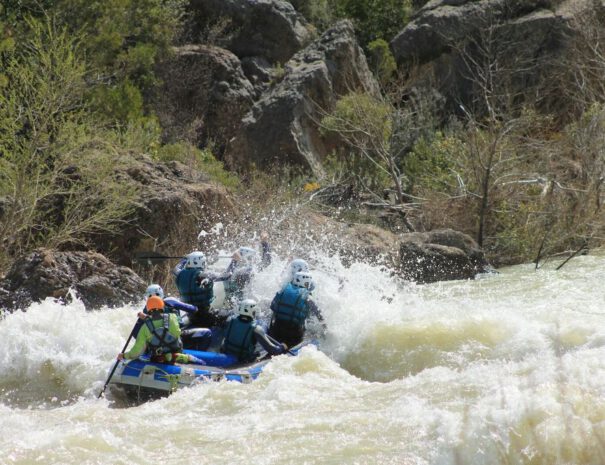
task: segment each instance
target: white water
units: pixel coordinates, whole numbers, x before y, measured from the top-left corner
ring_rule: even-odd
[[[0,320],[0,464],[235,464],[403,464],[408,465],[541,464],[605,464],[605,257],[600,256],[577,257],[556,273],[553,269],[534,271],[532,266],[517,266],[485,279],[420,286],[398,282],[379,269],[357,263],[348,269],[322,256],[316,257],[317,299],[330,329],[319,350],[307,349],[300,357],[276,357],[256,382],[245,385],[227,382],[202,384],[178,392],[171,397],[132,408],[118,408],[112,398],[96,400],[110,367],[131,328],[138,307],[88,312],[78,303],[63,307],[48,301]],[[256,277],[253,291],[266,306],[276,289],[283,262],[277,262]]]

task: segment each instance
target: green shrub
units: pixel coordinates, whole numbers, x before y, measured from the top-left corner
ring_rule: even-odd
[[[333,20],[334,16],[331,7],[330,0],[291,0],[291,4],[310,22],[316,26],[321,30],[326,29]]]
[[[387,42],[383,39],[376,39],[368,44],[370,65],[375,75],[381,84],[384,86],[390,81],[395,74],[397,69],[396,62]]]
[[[6,62],[7,85],[0,89],[0,151],[2,158],[0,169],[0,198],[4,198],[3,220],[0,224],[0,242],[6,246],[1,262],[10,260],[8,254],[17,255],[38,246],[60,247],[65,245],[86,244],[93,235],[116,230],[133,209],[135,192],[131,186],[121,182],[114,177],[115,168],[127,160],[123,147],[115,144],[117,137],[106,129],[95,125],[94,116],[86,104],[86,66],[82,58],[80,37],[71,35],[63,28],[57,28],[51,20],[39,21],[29,18],[27,25],[29,32],[27,41],[19,43],[15,52]]]
[[[403,169],[409,180],[408,190],[420,193],[427,190],[441,192],[454,195],[459,187],[456,174],[460,165],[460,161],[464,159],[468,150],[463,141],[454,135],[447,136],[437,131],[432,139],[422,138],[416,143],[412,151],[404,158]]]
[[[233,189],[237,189],[240,183],[239,179],[236,175],[225,170],[223,164],[215,158],[209,149],[201,150],[188,143],[181,142],[179,143],[165,145],[159,148],[155,156],[157,160],[165,162],[170,161],[178,161],[194,169],[204,172],[213,180],[220,183],[226,187]]]
[[[407,24],[412,8],[409,0],[330,0],[332,4],[332,9],[338,17],[347,17],[353,20],[361,44],[365,47],[371,42],[377,39],[383,39],[389,42]]]
[[[343,97],[336,103],[335,110],[321,120],[322,132],[326,135],[333,133],[344,139],[347,148],[338,152],[338,159],[332,163],[343,163],[349,173],[355,176],[360,182],[365,184],[372,190],[379,190],[389,184],[390,177],[386,159],[389,155],[390,141],[393,129],[392,108],[385,102],[367,94],[354,92]]]
[[[113,86],[99,86],[94,89],[91,95],[91,99],[94,109],[104,117],[113,122],[126,124],[130,122],[137,121],[144,117],[143,102],[143,98],[139,89],[128,80],[125,80]]]

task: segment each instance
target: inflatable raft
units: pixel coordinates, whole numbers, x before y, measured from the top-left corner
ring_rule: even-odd
[[[205,365],[195,364],[177,364],[171,365],[150,362],[148,358],[143,357],[133,360],[124,360],[120,361],[110,382],[112,391],[116,388],[123,391],[128,398],[142,400],[167,396],[180,388],[190,386],[196,383],[207,381],[217,381],[226,380],[247,383],[252,381],[258,377],[271,358],[267,355],[261,356],[254,362],[246,364],[238,364],[236,358],[230,355],[220,353],[196,351],[187,349],[183,352],[193,355],[199,359],[204,360]],[[297,355],[301,348],[310,343],[305,342],[289,350],[288,355]]]

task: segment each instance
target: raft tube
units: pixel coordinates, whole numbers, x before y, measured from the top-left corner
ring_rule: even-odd
[[[124,360],[120,361],[110,382],[110,386],[123,390],[129,398],[145,399],[163,397],[183,387],[187,387],[200,382],[225,380],[243,383],[249,383],[258,377],[265,366],[270,362],[270,358],[266,353],[262,355],[254,362],[246,364],[238,364],[237,359],[233,356],[221,353],[197,351],[185,349],[183,352],[194,356],[204,361],[207,365],[195,364],[178,364],[171,365],[151,362],[148,357],[143,356],[133,360]],[[288,355],[298,355],[300,349],[306,345],[315,343],[309,342],[304,342],[288,351]]]

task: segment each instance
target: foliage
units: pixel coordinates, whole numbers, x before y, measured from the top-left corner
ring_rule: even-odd
[[[6,262],[9,253],[15,255],[38,246],[59,247],[70,244],[85,244],[92,234],[110,231],[127,218],[133,207],[134,192],[131,187],[116,180],[113,173],[124,160],[121,148],[109,142],[115,138],[104,128],[95,126],[85,100],[85,80],[86,66],[81,57],[81,41],[49,20],[41,21],[31,19],[27,21],[29,40],[23,43],[7,61],[6,74],[9,82],[0,92],[0,196],[5,202],[0,230],[0,241],[3,245],[4,253],[0,260]]]
[[[377,39],[383,39],[389,42],[408,23],[412,8],[409,0],[331,0],[333,10],[338,18],[346,17],[351,18],[354,22],[360,42],[364,47],[371,42]]]
[[[176,160],[194,169],[207,173],[210,178],[231,189],[237,189],[239,186],[239,178],[235,175],[225,170],[223,164],[214,157],[209,149],[201,150],[191,144],[182,142],[161,146],[156,154],[156,159],[164,162]]]
[[[466,155],[468,148],[464,142],[454,134],[446,134],[441,131],[436,131],[432,138],[423,137],[418,140],[411,153],[406,156],[403,165],[403,169],[410,181],[408,187],[411,192],[422,196],[427,190],[441,192],[450,195],[456,195],[460,188],[457,171],[460,162]]]
[[[86,83],[89,88],[88,97],[92,99],[95,108],[108,122],[123,125],[146,117],[147,112],[143,104],[143,96],[153,91],[157,85],[154,68],[158,60],[170,53],[170,47],[180,33],[185,1],[180,0],[60,0],[55,2],[34,0],[7,1],[6,12],[7,24],[17,41],[27,41],[29,32],[24,18],[51,18],[57,27],[64,27],[67,34],[82,37],[81,49],[87,58]]]
[[[392,116],[390,106],[379,100],[367,94],[354,92],[343,97],[337,102],[334,111],[324,117],[321,122],[324,134],[336,133],[347,138],[350,151],[343,151],[339,154],[339,160],[343,162],[349,172],[358,178],[362,183],[366,184],[372,189],[382,189],[388,184],[389,178],[388,169],[380,154],[389,144],[392,133]]]
[[[371,42],[379,39],[383,39],[388,42],[408,23],[412,8],[412,4],[410,0],[291,0],[292,5],[311,22],[321,30],[325,29],[336,20],[349,17],[353,22],[361,45],[365,47]]]
[[[291,4],[309,21],[321,30],[322,30],[329,26],[333,19],[333,13],[331,7],[331,0],[291,0]]]
[[[383,87],[386,87],[395,75],[397,68],[396,62],[387,42],[383,39],[376,39],[368,44],[369,59],[371,67],[375,75]]]

